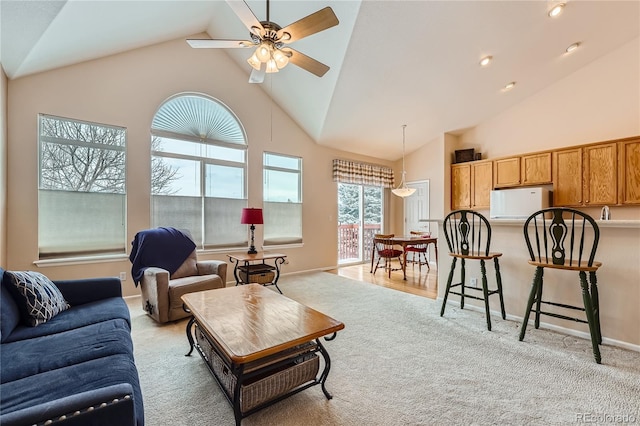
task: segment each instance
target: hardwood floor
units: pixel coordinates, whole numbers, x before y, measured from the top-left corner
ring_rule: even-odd
[[[327,271],[344,277],[361,281],[433,299],[437,299],[437,268],[434,263],[429,271],[423,264],[421,274],[418,265],[409,263],[407,266],[407,281],[403,280],[403,276],[402,271],[392,271],[390,280],[387,272],[379,268],[375,275],[370,272],[370,263],[339,267],[335,269]]]

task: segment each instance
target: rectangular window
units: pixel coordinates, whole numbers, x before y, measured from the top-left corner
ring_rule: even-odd
[[[96,254],[126,254],[126,132],[125,128],[92,123],[39,114],[39,181],[38,204],[38,233],[39,259],[45,259]]]
[[[264,160],[263,167],[264,173],[263,192],[264,204],[263,208],[264,224],[264,246],[275,245],[302,243],[302,159],[298,157],[287,156],[271,153],[264,153]]]
[[[246,246],[248,242],[246,225],[240,224],[241,209],[247,206],[246,193],[246,145],[236,147],[217,146],[207,142],[196,142],[152,135],[152,227],[169,226],[188,230],[199,248],[212,249]]]

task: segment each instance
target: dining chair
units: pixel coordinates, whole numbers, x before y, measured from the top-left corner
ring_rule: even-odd
[[[413,264],[418,264],[420,272],[422,264],[426,265],[428,270],[430,270],[428,255],[428,244],[424,243],[419,243],[415,244],[408,244],[405,248],[405,252],[412,253],[412,257],[409,261]],[[429,233],[421,231],[410,231],[410,235],[413,237],[419,237],[424,236],[428,237],[431,235]]]
[[[402,257],[404,252],[393,240],[394,234],[376,234],[374,237],[374,242],[375,252],[378,258],[373,272],[374,276],[378,268],[381,260],[384,260],[383,268],[388,272],[389,279],[392,271],[403,270],[403,261]],[[399,263],[399,268],[392,268],[392,259],[398,259]]]
[[[441,310],[440,316],[444,315],[446,305],[449,294],[460,295],[460,308],[464,309],[465,298],[469,298],[484,301],[487,327],[491,332],[491,323],[489,297],[494,294],[498,294],[499,298],[502,319],[506,319],[500,269],[498,260],[502,253],[490,251],[491,237],[491,227],[487,219],[480,213],[470,210],[456,210],[448,214],[444,219],[443,226],[445,236],[452,261]],[[465,265],[466,260],[480,260],[481,288],[472,287],[465,284],[466,274]],[[495,289],[489,290],[486,273],[486,264],[487,260],[493,260],[495,270],[497,285]],[[461,261],[460,283],[452,284],[458,258]],[[477,296],[467,293],[467,290],[481,291],[483,296]],[[452,291],[455,287],[460,287],[460,291]]]
[[[531,215],[524,223],[524,235],[530,259],[528,263],[536,267],[529,297],[520,333],[519,340],[523,341],[531,311],[535,312],[534,326],[537,330],[540,325],[540,316],[544,315],[588,324],[590,333],[594,357],[597,363],[601,363],[601,356],[599,346],[602,342],[599,314],[599,299],[596,272],[603,263],[595,261],[599,238],[599,227],[592,217],[576,209],[555,207],[541,210]],[[584,306],[574,305],[543,300],[543,278],[545,269],[571,271],[578,272]],[[585,312],[586,319],[570,316],[568,310],[575,310]],[[553,312],[544,311],[540,308],[543,304],[553,306]]]

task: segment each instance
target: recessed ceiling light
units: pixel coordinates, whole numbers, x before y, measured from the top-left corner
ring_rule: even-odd
[[[566,48],[566,53],[570,53],[577,49],[580,45],[581,43],[579,42],[577,42],[572,44]]]
[[[557,3],[553,8],[549,10],[548,15],[550,17],[554,18],[558,16],[562,13],[563,9],[564,8],[566,4],[564,3]]]
[[[481,65],[479,66],[485,67],[489,65],[492,60],[492,56],[486,56],[481,59],[479,63]]]
[[[514,80],[503,87],[502,91],[508,91],[512,89],[516,84],[516,83]]]

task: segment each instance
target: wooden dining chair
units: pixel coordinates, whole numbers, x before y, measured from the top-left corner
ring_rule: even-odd
[[[376,234],[374,237],[374,242],[375,252],[377,256],[377,261],[373,272],[374,276],[378,268],[381,260],[384,260],[383,268],[388,272],[389,279],[392,271],[403,270],[403,261],[402,257],[405,252],[398,246],[397,246],[393,240],[394,234]],[[392,260],[397,258],[399,262],[399,268],[393,268],[392,264]]]
[[[430,270],[428,255],[428,244],[424,243],[420,243],[418,244],[409,244],[405,247],[405,251],[412,254],[412,259],[407,261],[416,264],[417,262],[420,272],[422,264],[426,265],[428,270]],[[415,237],[426,236],[430,236],[430,234],[422,231],[410,231],[410,235]]]
[[[589,215],[574,209],[560,207],[543,209],[531,215],[524,223],[524,236],[530,258],[528,263],[536,267],[519,338],[521,342],[524,338],[530,314],[535,311],[534,327],[538,330],[540,323],[540,316],[545,315],[588,324],[591,338],[594,357],[597,363],[601,363],[601,356],[599,346],[602,342],[599,314],[599,301],[596,272],[603,263],[595,261],[599,238],[599,226]],[[543,294],[543,275],[546,268],[553,270],[561,270],[578,272],[584,307],[542,300]],[[567,313],[567,309],[585,312],[586,319],[567,315],[559,312]],[[541,309],[542,304],[554,306],[554,312],[548,312]]]
[[[444,315],[446,305],[449,294],[460,295],[460,308],[464,309],[465,298],[469,298],[484,301],[487,327],[491,331],[491,325],[489,297],[494,294],[498,294],[499,298],[502,319],[506,319],[501,277],[498,258],[502,256],[502,253],[490,251],[491,237],[491,227],[487,219],[480,213],[470,210],[456,210],[448,214],[444,219],[443,226],[445,236],[449,250],[449,255],[453,258],[442,305],[440,316]],[[465,284],[465,264],[466,260],[480,260],[481,288],[472,287]],[[493,260],[496,274],[497,288],[490,290],[488,286],[485,264],[487,260]],[[452,284],[456,265],[458,259],[460,259],[461,269],[459,283]],[[482,296],[468,295],[467,290],[482,291]],[[460,291],[452,291],[455,287],[460,287]]]

